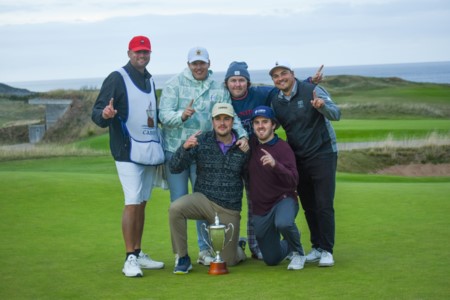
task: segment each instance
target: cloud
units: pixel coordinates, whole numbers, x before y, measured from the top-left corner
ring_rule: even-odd
[[[297,1],[279,0],[275,2],[266,0],[233,2],[227,1],[208,1],[145,1],[60,1],[28,1],[18,0],[7,6],[0,6],[0,22],[4,22],[3,15],[19,15],[31,12],[35,15],[49,14],[44,23],[0,25],[0,82],[26,81],[31,80],[104,77],[127,62],[127,44],[133,35],[149,35],[153,46],[152,60],[148,68],[155,74],[171,74],[180,72],[186,65],[186,56],[189,49],[196,45],[203,45],[210,51],[213,71],[224,71],[232,60],[244,60],[248,62],[250,69],[266,69],[277,59],[288,59],[294,67],[315,67],[323,63],[327,66],[437,61],[450,61],[450,8],[446,1],[429,0],[425,6],[420,0],[372,1],[351,1],[337,0]],[[71,9],[75,17],[62,21],[55,21],[52,16],[63,17]],[[91,14],[102,20],[88,22],[74,21]],[[208,13],[187,13],[191,7]],[[232,14],[238,7],[244,14]],[[23,11],[17,10],[27,3]],[[139,14],[130,18],[129,13]],[[181,10],[184,14],[173,14]],[[170,11],[166,2],[173,7]],[[103,17],[108,14],[117,16]]]
[[[329,5],[337,7],[348,6],[354,8],[362,6],[359,0],[321,0],[309,1],[287,0],[248,0],[244,1],[232,0],[193,0],[189,1],[181,0],[156,0],[152,1],[136,0],[79,0],[75,1],[45,0],[38,1],[32,0],[16,0],[6,3],[0,4],[0,25],[17,24],[32,24],[52,22],[95,22],[117,17],[129,17],[150,14],[167,16],[172,15],[199,14],[263,16],[302,14],[318,13]],[[377,4],[384,4],[393,1],[381,0],[365,0],[363,6]]]

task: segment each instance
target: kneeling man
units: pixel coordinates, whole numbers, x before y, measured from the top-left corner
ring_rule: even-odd
[[[212,110],[212,118],[213,130],[204,133],[198,132],[189,137],[175,152],[170,163],[170,169],[172,173],[180,173],[189,167],[192,163],[196,163],[197,177],[192,194],[185,195],[170,204],[169,216],[172,246],[177,258],[174,274],[187,274],[192,268],[191,260],[188,254],[187,243],[187,219],[205,220],[210,224],[214,224],[216,212],[222,224],[233,223],[234,229],[231,241],[220,254],[223,259],[230,267],[246,259],[244,251],[238,244],[239,237],[243,190],[243,182],[242,178],[244,167],[248,160],[249,153],[243,152],[236,143],[238,139],[237,133],[232,129],[234,117],[234,111],[232,105],[227,103],[216,103]]]
[[[256,238],[266,264],[271,266],[279,264],[283,260],[292,252],[292,257],[288,269],[293,270],[303,269],[306,258],[300,240],[300,233],[295,223],[295,219],[299,210],[299,205],[296,190],[299,178],[294,154],[289,145],[274,133],[278,125],[271,108],[266,106],[258,106],[252,112],[252,123],[254,134],[250,141],[251,155],[248,168],[249,182],[249,194],[253,209],[253,222]],[[279,241],[282,235],[283,240]]]

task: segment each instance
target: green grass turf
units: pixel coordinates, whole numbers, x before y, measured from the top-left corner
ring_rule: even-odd
[[[313,264],[300,271],[287,271],[287,261],[275,267],[268,267],[262,262],[249,259],[241,265],[229,268],[231,274],[220,276],[207,275],[207,268],[194,264],[194,270],[188,275],[180,276],[172,274],[174,259],[171,249],[167,212],[169,201],[169,192],[156,188],[148,205],[143,248],[153,257],[166,263],[164,270],[145,270],[143,279],[125,278],[121,273],[124,257],[124,250],[120,223],[123,204],[121,188],[110,156],[103,157],[62,158],[1,162],[0,167],[1,242],[0,247],[0,299],[260,299],[292,299],[296,298],[319,299],[445,299],[450,293],[448,269],[450,262],[447,251],[450,245],[450,225],[449,212],[450,178],[407,178],[391,176],[338,174],[335,204],[337,225],[335,255],[336,265],[331,268],[319,268]],[[308,233],[303,214],[297,216],[297,223],[302,232],[302,241],[306,250],[310,249]],[[189,222],[189,248],[193,260],[197,253],[195,225]],[[246,210],[242,212],[241,235],[245,236]]]

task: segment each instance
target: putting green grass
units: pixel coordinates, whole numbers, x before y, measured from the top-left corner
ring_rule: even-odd
[[[311,263],[300,271],[287,271],[287,260],[276,267],[268,267],[262,262],[249,259],[239,266],[229,268],[231,274],[220,276],[207,275],[207,268],[196,264],[190,274],[182,276],[172,274],[174,259],[171,248],[167,212],[169,201],[169,191],[155,189],[148,205],[143,247],[153,258],[166,262],[165,270],[144,270],[144,278],[125,278],[121,273],[124,257],[120,220],[123,206],[121,189],[111,157],[60,158],[4,162],[0,163],[0,232],[1,236],[0,253],[0,299],[257,299],[362,299],[444,299],[450,295],[450,288],[448,284],[450,259],[446,252],[450,245],[450,201],[450,177],[408,178],[385,176],[338,174],[335,204],[337,225],[335,255],[336,265],[331,268],[320,268]],[[306,250],[310,249],[308,232],[303,214],[298,214],[297,223],[302,232],[302,241]],[[195,261],[197,252],[195,226],[189,222],[189,247],[191,256]],[[242,212],[241,235],[245,237],[246,211]]]

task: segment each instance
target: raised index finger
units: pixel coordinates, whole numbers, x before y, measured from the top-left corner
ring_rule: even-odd
[[[192,107],[194,100],[195,99],[192,99],[189,104],[188,107]]]
[[[270,155],[270,153],[264,149],[261,149],[261,151],[263,151],[266,155]]]
[[[111,98],[109,102],[109,106],[112,108],[114,108],[114,105],[113,104],[114,98]]]
[[[324,65],[322,64],[317,71],[317,73],[321,73],[322,69],[323,69]]]

